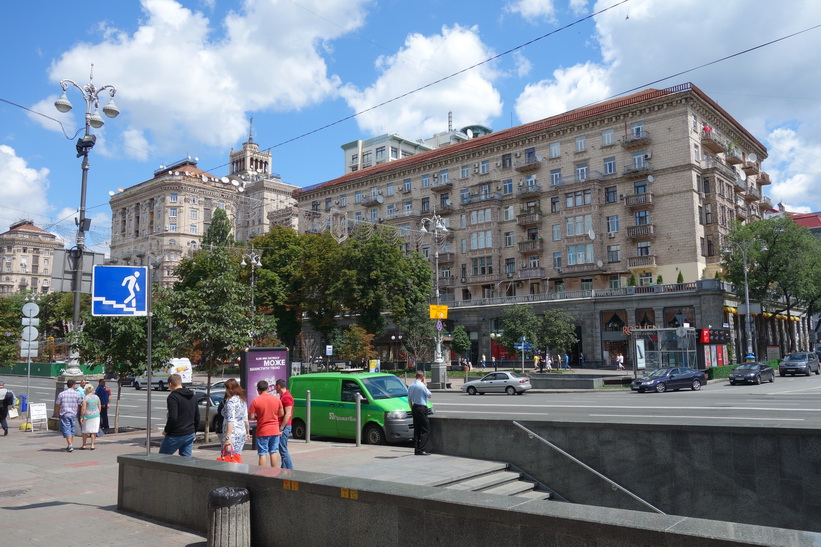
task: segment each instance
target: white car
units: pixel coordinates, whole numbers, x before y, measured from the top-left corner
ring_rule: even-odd
[[[516,394],[521,395],[526,391],[532,388],[529,377],[511,372],[503,371],[501,372],[492,372],[486,375],[482,379],[467,382],[462,386],[461,390],[471,395],[490,393],[506,393],[510,395]]]

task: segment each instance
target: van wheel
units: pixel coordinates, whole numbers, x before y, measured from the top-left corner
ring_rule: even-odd
[[[306,438],[306,426],[304,421],[297,418],[292,421],[292,434],[293,438],[301,440]]]
[[[386,441],[384,433],[381,427],[372,423],[367,425],[364,431],[364,437],[367,444],[376,445],[384,445]]]
[[[160,391],[164,391],[167,389],[164,383],[165,382],[159,381],[158,384],[158,390]]]
[[[141,386],[139,382],[138,381],[134,381],[133,386],[136,390],[140,390],[141,388]]]

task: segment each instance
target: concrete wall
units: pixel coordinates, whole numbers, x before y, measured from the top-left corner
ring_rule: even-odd
[[[674,426],[631,424],[569,423],[521,421],[523,425],[666,513],[706,519],[723,520],[802,530],[821,531],[821,447],[821,431],[762,427],[721,427],[686,425]],[[434,417],[433,422],[433,452],[442,454],[509,462],[572,502],[616,508],[647,510],[631,497],[613,488],[610,484],[508,422]]]
[[[199,532],[207,532],[207,493],[218,486],[243,486],[251,491],[252,545],[394,546],[467,545],[543,545],[684,546],[773,545],[807,546],[821,543],[819,534],[680,517],[546,501],[526,501],[516,498],[313,473],[264,468],[197,459],[152,454],[120,456],[118,509]]]

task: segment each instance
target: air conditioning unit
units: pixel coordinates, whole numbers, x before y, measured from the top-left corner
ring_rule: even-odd
[[[337,205],[339,205],[340,201],[340,199],[339,201],[338,199],[333,202]]]
[[[515,155],[516,158],[518,158],[522,155],[521,154],[520,152],[516,152]]]
[[[612,239],[616,237],[616,233],[614,232],[607,232],[607,237],[611,239]]]
[[[477,168],[478,170],[479,164],[480,163],[474,163],[474,168]]]
[[[619,199],[623,199],[625,198],[625,194],[619,194]]]
[[[651,153],[647,153],[644,155],[644,159],[646,160],[650,160],[652,158],[652,154]]]
[[[508,272],[507,275],[508,278],[512,278],[514,275],[514,273],[512,272]]]
[[[435,173],[432,175],[433,179],[437,179],[439,175],[437,174],[439,173]]]
[[[165,231],[169,231],[170,229],[170,225],[165,225]]]
[[[501,166],[501,162],[496,162],[495,165],[496,167],[500,167]]]
[[[522,184],[524,184],[522,180],[521,180],[519,181],[518,182],[518,186],[520,186],[520,187],[524,185]]]

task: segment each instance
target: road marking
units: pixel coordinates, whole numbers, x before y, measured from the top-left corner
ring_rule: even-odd
[[[663,416],[659,415],[630,415],[608,414],[590,414],[589,417],[616,417],[625,418],[623,417],[644,419],[651,418],[664,418],[662,419],[677,418],[708,419],[711,420],[744,420],[767,421],[805,421],[803,418],[771,418],[749,417],[739,417],[719,416],[711,415],[707,416],[687,415],[667,415]]]
[[[620,405],[618,406],[602,405],[597,408],[612,409],[661,410],[698,410],[713,411],[719,409],[723,410],[727,409],[738,410],[765,411],[802,412],[821,413],[821,409],[786,408],[756,407],[700,406],[640,406]],[[526,408],[530,409],[535,408],[574,409],[574,408],[589,409],[589,405],[504,405],[505,407]],[[476,406],[479,404],[467,403],[447,403],[437,402],[434,406],[435,410],[442,406]]]

